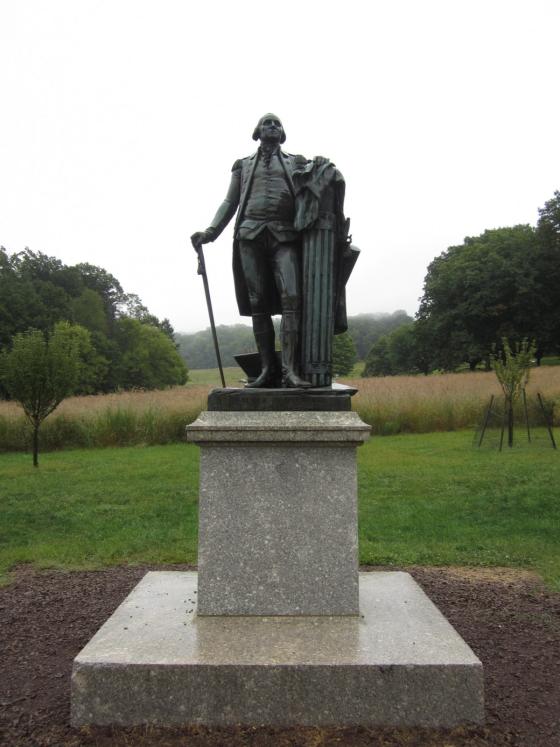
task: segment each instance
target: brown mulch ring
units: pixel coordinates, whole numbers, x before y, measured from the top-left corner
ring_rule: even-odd
[[[200,747],[213,745],[306,746],[347,745],[449,747],[491,745],[520,745],[530,747],[552,747],[560,744],[560,594],[547,590],[537,576],[527,572],[508,569],[439,568],[407,568],[484,664],[487,725],[483,727],[463,727],[452,730],[367,728],[288,728],[255,727],[159,729],[154,727],[73,729],[69,725],[69,685],[72,660],[150,567],[118,567],[97,571],[64,572],[58,571],[41,572],[23,566],[14,572],[14,582],[0,590],[0,745],[66,746],[91,745],[182,745]],[[187,566],[164,567],[187,571]]]

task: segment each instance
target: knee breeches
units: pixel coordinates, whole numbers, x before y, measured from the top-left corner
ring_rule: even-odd
[[[265,313],[270,306],[270,300],[275,288],[280,298],[282,312],[299,312],[300,296],[300,246],[294,242],[279,242],[266,230],[253,240],[240,240],[239,244],[241,263],[247,287],[252,314]]]

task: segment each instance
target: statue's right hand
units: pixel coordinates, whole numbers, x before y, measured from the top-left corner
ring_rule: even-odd
[[[191,243],[197,252],[201,245],[210,242],[212,239],[211,234],[207,231],[199,231],[192,234],[191,239]]]

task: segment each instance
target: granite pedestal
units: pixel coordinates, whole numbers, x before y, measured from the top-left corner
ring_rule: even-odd
[[[203,413],[188,429],[188,439],[200,446],[199,573],[149,573],[76,658],[72,676],[72,724],[225,724],[322,725],[334,724],[451,726],[464,722],[483,722],[482,664],[407,573],[358,574],[356,484],[356,448],[368,438],[369,429],[355,413],[334,405],[333,411],[308,411],[296,395],[269,395],[296,408],[282,411],[230,411],[227,391],[215,398],[216,409]],[[255,401],[234,392],[232,396],[249,403]]]
[[[204,412],[188,429],[188,438],[200,446],[200,497],[199,501],[198,592],[199,615],[358,615],[358,561],[356,447],[369,437],[370,428],[353,412],[295,412]]]

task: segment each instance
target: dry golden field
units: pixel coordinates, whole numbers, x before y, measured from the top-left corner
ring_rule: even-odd
[[[178,386],[164,390],[142,391],[131,391],[115,393],[72,397],[64,400],[51,417],[94,417],[107,411],[128,411],[139,414],[150,411],[166,413],[199,411],[205,407],[207,394],[211,387],[201,385],[194,387],[186,387]],[[22,409],[17,403],[1,401],[0,406],[0,416],[9,417],[16,417],[21,415]]]
[[[143,444],[164,444],[184,440],[185,425],[193,421],[201,410],[205,409],[208,386],[188,386],[159,391],[139,391],[67,398],[42,424],[40,432],[40,443],[43,450],[71,447],[89,447]],[[29,447],[30,433],[21,409],[16,403],[0,402],[0,451],[16,451],[25,450]]]
[[[43,449],[71,447],[168,443],[183,440],[185,425],[193,420],[205,406],[208,391],[217,384],[197,384],[160,391],[140,391],[68,398],[43,424],[41,437]],[[342,380],[360,389],[353,399],[353,407],[377,434],[444,431],[472,428],[479,424],[491,395],[500,395],[500,389],[494,373],[477,372],[424,376],[401,376]],[[29,444],[29,432],[20,408],[16,403],[0,402],[0,451],[24,450]],[[539,391],[554,408],[555,425],[560,425],[560,365],[532,369],[528,392],[529,398]]]
[[[354,407],[365,421],[373,426],[373,432],[382,433],[446,431],[474,427],[479,423],[492,394],[497,396],[502,393],[494,372],[467,372],[425,376],[404,376],[364,378],[348,381],[360,390],[354,398]],[[556,405],[554,411],[557,426],[560,416],[560,366],[544,366],[532,369],[527,392],[529,398],[534,397],[538,391],[550,403]]]

